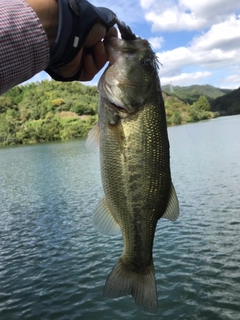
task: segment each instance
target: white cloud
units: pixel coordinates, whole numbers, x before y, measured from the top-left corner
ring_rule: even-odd
[[[235,74],[227,77],[224,81],[226,83],[235,83],[239,85],[240,87],[240,72],[239,74]]]
[[[141,3],[142,8],[147,9],[153,4],[155,0],[140,0],[140,5]]]
[[[164,43],[164,38],[162,37],[153,37],[149,39],[148,40],[152,46],[154,50],[159,49],[161,48],[163,41]]]
[[[202,50],[217,48],[220,48],[226,51],[236,49],[240,49],[240,22],[235,15],[231,15],[229,19],[221,23],[213,25],[209,31],[201,36],[194,39],[191,44],[197,49]]]
[[[180,0],[175,4],[169,4],[169,1],[147,0],[142,0],[141,5],[145,12],[145,19],[152,23],[152,31],[165,30],[169,31],[192,30],[197,30],[207,28],[213,24],[221,22],[228,18],[234,11],[240,8],[240,0],[234,0],[229,1],[223,0],[203,0],[199,1],[187,0]]]
[[[206,78],[207,78],[211,77],[212,73],[207,71],[203,72],[185,73],[175,76],[171,77],[162,77],[161,80],[161,84],[164,85],[172,83],[174,85],[178,85],[182,86],[186,85],[190,85],[194,83],[198,83],[201,81],[199,80],[204,80],[204,83],[206,83]]]
[[[178,30],[176,31],[183,30],[198,30],[198,29],[206,24],[206,22],[204,18],[197,18],[194,14],[190,13],[181,12],[178,7],[174,6],[164,11],[163,13],[159,13],[157,9],[157,11],[151,11],[145,15],[145,19],[150,22],[152,22],[152,31],[164,30],[171,31]]]
[[[223,0],[210,0],[212,1],[206,0],[197,1],[187,0],[179,0],[179,6],[185,10],[189,10],[197,16],[201,16],[206,18],[207,19],[212,19],[209,23],[213,23],[220,20],[217,19],[224,19],[235,10],[238,8],[240,8],[240,4],[239,0],[233,0],[229,1]]]
[[[189,48],[181,47],[175,49],[170,51],[166,51],[161,53],[157,53],[158,59],[163,66],[161,73],[164,76],[173,76],[177,74],[182,72],[182,68],[186,66],[195,64],[196,63],[196,56],[195,58]]]

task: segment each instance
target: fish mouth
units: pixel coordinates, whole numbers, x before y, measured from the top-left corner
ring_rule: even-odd
[[[123,115],[127,116],[129,112],[128,112],[126,108],[124,108],[121,104],[121,106],[117,104],[105,97],[104,99],[108,102],[108,104],[110,107],[112,109],[118,114],[122,116],[125,116]]]
[[[118,111],[118,112],[123,113],[128,113],[126,109],[124,109],[124,108],[112,103],[110,103],[112,107]]]
[[[115,96],[111,89],[111,88],[112,87],[105,83],[105,85],[101,85],[100,83],[99,89],[102,99],[104,99],[109,107],[111,109],[116,113],[120,115],[121,116],[126,116],[129,112],[128,113],[128,109],[122,102],[122,101]]]

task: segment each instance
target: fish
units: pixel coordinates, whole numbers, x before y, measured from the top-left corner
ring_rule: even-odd
[[[131,36],[127,40],[114,37],[107,39],[105,44],[109,53],[109,64],[100,78],[98,85],[99,94],[98,123],[89,134],[86,144],[87,148],[99,145],[101,176],[104,196],[99,202],[94,212],[93,221],[95,228],[102,233],[108,235],[115,235],[122,233],[124,246],[122,254],[109,275],[105,284],[103,292],[104,296],[110,298],[116,298],[130,294],[139,308],[146,312],[156,314],[158,309],[158,301],[155,274],[152,254],[156,227],[159,219],[164,218],[174,221],[179,217],[179,202],[171,179],[170,160],[170,152],[165,111],[158,71],[158,62],[156,56],[147,40]]]

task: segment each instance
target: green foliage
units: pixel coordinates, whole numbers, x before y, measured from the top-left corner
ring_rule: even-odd
[[[182,118],[181,113],[177,110],[175,110],[170,119],[171,124],[176,125],[178,125],[182,123]]]
[[[10,97],[6,97],[0,96],[0,113],[4,113],[8,110],[13,108],[14,104],[13,98],[12,100]]]
[[[32,83],[15,87],[0,97],[0,145],[20,144],[69,139],[86,136],[88,132],[96,121],[98,97],[98,93],[96,87],[89,87],[77,82],[67,83],[63,83],[52,81],[44,81],[40,83]],[[84,115],[84,120],[79,116]],[[68,113],[72,113],[70,118]]]
[[[65,103],[66,102],[62,99],[60,98],[56,98],[58,99],[53,99],[51,102],[52,106],[59,106]]]
[[[240,114],[240,101],[234,101],[231,105],[229,109],[228,110],[228,114],[231,115]]]
[[[227,94],[214,100],[211,104],[211,109],[218,112],[222,115],[227,115],[240,114],[240,88],[237,89],[232,91],[227,93]]]
[[[199,99],[190,106],[189,115],[189,121],[191,122],[209,119],[215,117],[216,115],[212,112],[210,112],[210,105],[206,97],[204,96],[200,96]]]
[[[190,105],[183,100],[180,100],[176,95],[172,94],[163,93],[165,103],[167,122],[170,125],[176,125],[188,122],[194,122],[198,121],[212,118],[218,115],[210,111],[210,104],[205,96],[200,96],[197,101]]]
[[[198,100],[194,103],[193,102],[193,107],[201,111],[210,111],[210,105],[206,97],[207,96],[200,96]]]

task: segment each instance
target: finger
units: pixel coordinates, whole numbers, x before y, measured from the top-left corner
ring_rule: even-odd
[[[68,64],[58,68],[58,73],[59,71],[60,75],[66,78],[68,78],[72,77],[80,70],[82,63],[83,49],[81,49],[75,58],[69,63]]]
[[[106,34],[106,28],[103,24],[99,23],[96,23],[90,31],[84,44],[84,47],[89,47],[93,46],[97,43],[104,38],[113,37],[118,35],[117,30],[115,27],[111,27]]]
[[[88,81],[92,80],[95,75],[98,71],[97,67],[95,63],[92,55],[91,54],[87,54],[83,59],[84,60],[83,63],[81,71],[81,74],[79,80],[82,81]]]
[[[97,43],[102,39],[105,37],[106,33],[106,29],[104,25],[100,23],[96,23],[90,31],[88,35],[84,44],[84,47],[91,47],[95,45]]]
[[[87,54],[86,55],[83,59],[83,63],[81,71],[80,79],[78,80],[83,81],[87,81],[92,80],[92,79],[102,68],[108,60],[108,53],[106,50],[104,43],[100,41],[92,48],[92,52]]]
[[[110,28],[106,34],[104,38],[114,37],[118,37],[118,31],[117,30],[114,26]]]
[[[105,64],[108,60],[109,59],[109,55],[105,45],[103,41],[100,41],[94,46],[93,51],[93,58],[98,70],[100,70]]]

